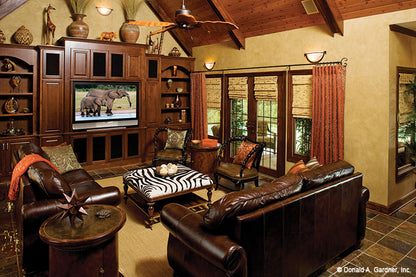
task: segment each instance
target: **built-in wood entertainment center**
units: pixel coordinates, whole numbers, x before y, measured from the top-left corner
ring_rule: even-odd
[[[187,58],[146,54],[146,45],[65,37],[60,39],[57,46],[25,46],[9,44],[0,44],[0,104],[2,109],[0,115],[0,178],[8,178],[11,173],[11,152],[22,144],[35,141],[42,146],[55,146],[65,142],[72,145],[80,163],[89,168],[142,162],[153,159],[153,135],[158,127],[168,125],[173,127],[190,128],[190,102],[191,91],[190,76],[194,66],[194,58]],[[137,105],[137,124],[130,126],[74,130],[73,126],[74,112],[74,83],[80,81],[109,84],[113,83],[137,85],[138,89],[134,104]],[[101,117],[106,117],[104,106]],[[120,102],[116,98],[114,105]]]

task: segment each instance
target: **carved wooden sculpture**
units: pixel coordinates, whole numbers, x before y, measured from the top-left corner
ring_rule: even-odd
[[[51,10],[55,10],[54,6],[53,8],[49,3],[49,5],[46,10],[47,15],[46,32],[46,44],[49,45],[54,43],[54,35],[56,27],[52,22],[50,18],[50,12]],[[51,40],[51,35],[52,37],[52,43]]]

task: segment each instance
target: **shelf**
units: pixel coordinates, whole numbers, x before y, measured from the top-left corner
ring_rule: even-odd
[[[162,108],[162,112],[178,111],[179,110],[188,110],[191,108],[189,107],[176,107],[172,108]]]
[[[4,92],[0,92],[0,96],[11,96],[15,97],[24,96],[33,96],[33,93],[32,92],[20,93],[16,93]]]
[[[188,95],[191,93],[189,92],[162,92],[162,95],[169,95],[173,96],[178,95]]]
[[[190,81],[190,78],[188,77],[178,77],[172,76],[170,77],[162,77],[162,80],[166,80],[170,79],[175,80],[179,80]]]
[[[11,113],[9,114],[0,114],[0,118],[3,117],[20,117],[33,116],[33,113]]]
[[[33,72],[0,72],[0,76],[3,75],[8,76],[17,75],[21,75],[32,76],[33,74]]]

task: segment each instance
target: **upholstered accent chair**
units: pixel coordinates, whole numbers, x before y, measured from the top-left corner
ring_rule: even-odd
[[[276,146],[277,139],[277,135],[276,133],[271,131],[268,122],[261,120],[259,120],[257,124],[257,141],[266,143],[265,147],[271,149],[273,149],[273,153],[276,153],[277,144]]]
[[[166,127],[161,127],[156,130],[154,137],[154,157],[152,161],[153,165],[157,165],[163,163],[178,163],[186,165],[187,155],[187,146],[192,135],[193,131],[192,129],[174,129]]]
[[[264,142],[259,143],[250,140],[246,137],[231,137],[221,146],[218,158],[217,167],[214,174],[216,187],[214,188],[217,189],[219,184],[219,177],[227,179],[231,181],[240,189],[244,188],[244,183],[254,181],[256,186],[258,186],[258,175],[261,158],[265,144]],[[232,142],[242,142],[235,156],[231,162],[223,162],[223,156],[224,150],[228,148]]]

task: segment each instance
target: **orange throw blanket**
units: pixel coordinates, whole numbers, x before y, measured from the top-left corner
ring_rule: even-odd
[[[29,154],[20,160],[16,165],[13,170],[12,175],[11,182],[8,194],[9,199],[12,200],[16,200],[19,192],[19,182],[20,178],[27,170],[29,166],[37,162],[45,162],[51,166],[53,168],[59,173],[58,169],[48,160],[37,154]]]

